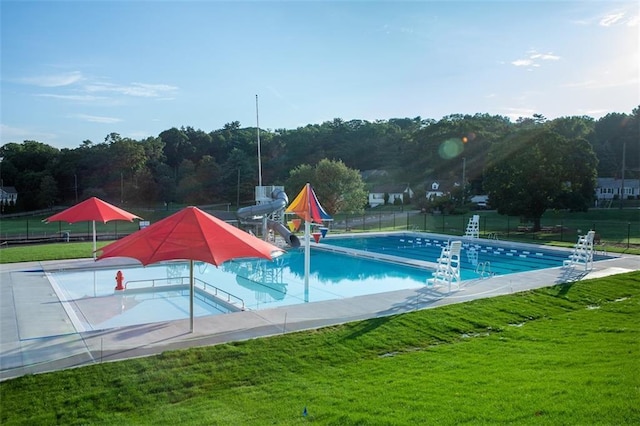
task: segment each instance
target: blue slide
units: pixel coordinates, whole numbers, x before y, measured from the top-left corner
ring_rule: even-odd
[[[288,203],[288,197],[284,191],[276,189],[271,194],[272,201],[248,207],[241,208],[235,213],[241,222],[250,223],[261,223],[261,219],[258,218],[272,213],[285,208]],[[300,241],[298,237],[292,233],[282,223],[271,220],[267,220],[267,228],[281,235],[290,247],[300,247]]]

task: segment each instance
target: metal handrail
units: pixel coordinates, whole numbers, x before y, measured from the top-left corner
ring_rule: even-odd
[[[211,293],[207,291],[207,287],[211,287],[214,291],[213,296],[220,298],[219,293],[226,295],[227,302],[233,304],[239,304],[242,310],[245,310],[245,303],[243,299],[232,294],[226,291],[212,285],[198,278],[194,278],[194,283],[199,282],[203,284],[203,290],[211,294]],[[234,303],[233,299],[239,303]]]
[[[209,294],[219,299],[224,300],[226,297],[226,302],[241,307],[242,310],[245,310],[245,303],[243,299],[204,281],[198,278],[194,277],[194,286],[197,282],[202,284],[202,289]],[[189,285],[189,277],[170,277],[168,278],[151,279],[141,280],[134,280],[126,281],[124,285],[125,289],[129,289],[129,284],[134,283],[151,283],[151,288],[155,288],[172,285]],[[164,281],[173,281],[168,284],[155,284]],[[181,282],[176,283],[177,279]]]
[[[151,279],[139,280],[134,280],[126,281],[124,285],[125,289],[129,289],[129,284],[136,283],[151,283],[151,288],[156,288],[156,282],[167,281],[175,281],[169,284],[162,284],[157,286],[178,285],[188,285],[189,283],[188,281],[189,277],[172,277],[168,278]],[[181,281],[179,283],[175,283],[176,279]],[[184,279],[188,279],[185,283]]]

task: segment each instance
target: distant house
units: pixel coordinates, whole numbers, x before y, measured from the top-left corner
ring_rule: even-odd
[[[617,178],[597,178],[596,191],[596,196],[597,200],[605,200],[620,199],[623,183],[621,179]],[[624,199],[637,198],[640,196],[640,179],[624,179]]]
[[[449,196],[453,190],[460,187],[460,183],[451,181],[443,180],[438,181],[434,181],[426,185],[427,189],[426,194],[426,199],[432,200],[437,197]]]
[[[0,204],[4,206],[7,205],[14,205],[17,201],[18,193],[15,188],[16,187],[10,186],[2,186],[0,189]]]
[[[372,182],[378,180],[384,179],[388,177],[388,172],[384,170],[374,169],[370,170],[361,171],[360,174],[364,182]]]
[[[414,194],[413,190],[410,188],[409,184],[387,184],[385,185],[379,185],[374,187],[369,193],[369,197],[368,202],[371,207],[376,207],[385,203],[385,195],[388,195],[388,203],[393,205],[396,199],[403,203],[404,197],[413,198]]]

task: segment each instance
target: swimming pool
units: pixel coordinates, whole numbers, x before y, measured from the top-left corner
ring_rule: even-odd
[[[401,234],[375,234],[347,236],[328,236],[322,240],[322,246],[332,246],[346,249],[355,253],[375,253],[387,256],[421,261],[430,266],[436,262],[441,253],[443,247],[447,246],[449,241],[462,240],[461,261],[461,270],[462,280],[467,280],[495,275],[503,275],[550,268],[562,266],[569,253],[565,250],[491,240],[476,239],[420,233],[403,233]],[[594,254],[594,261],[603,260],[611,257]]]
[[[244,310],[256,310],[372,294],[423,286],[431,275],[429,270],[335,253],[312,250],[311,255],[309,286],[304,285],[304,250],[293,249],[272,261],[259,259],[227,261],[219,267],[197,262],[194,269],[196,295],[194,317]],[[59,271],[47,273],[49,280],[78,331],[96,330],[120,326],[189,318],[188,264],[183,262],[167,262],[156,265],[110,269]],[[115,277],[118,270],[123,272],[127,289],[123,291],[115,291]]]
[[[331,300],[422,287],[432,275],[432,268],[444,245],[453,237],[407,233],[386,235],[327,236],[318,244],[312,244],[309,285],[304,284],[304,249],[291,249],[273,261],[258,259],[229,261],[217,267],[204,263],[196,263],[194,273],[196,289],[194,307],[194,317],[214,315],[244,310],[258,310],[312,302]],[[92,330],[189,318],[188,264],[184,262],[168,262],[150,266],[120,268],[124,275],[127,291],[114,291],[116,269],[60,271],[48,273],[50,281],[78,331]],[[462,280],[472,280],[513,273],[561,266],[568,255],[566,251],[483,240],[465,240],[462,252]],[[400,264],[391,260],[404,260]],[[598,255],[595,260],[606,258]]]

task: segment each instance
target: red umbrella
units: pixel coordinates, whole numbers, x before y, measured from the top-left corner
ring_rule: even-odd
[[[171,260],[190,260],[191,307],[191,331],[193,331],[193,262],[197,260],[209,263],[217,266],[228,260],[236,258],[265,258],[271,260],[276,252],[282,254],[283,250],[265,241],[259,239],[195,207],[188,207],[150,226],[102,248],[98,260],[111,257],[130,257],[138,260],[145,266],[157,262]]]
[[[96,248],[96,229],[95,224],[97,220],[103,223],[115,220],[123,220],[131,222],[135,219],[143,219],[138,216],[110,204],[95,197],[92,197],[48,218],[43,221],[47,223],[57,221],[62,221],[70,223],[89,221],[93,221],[93,231],[94,259]]]

